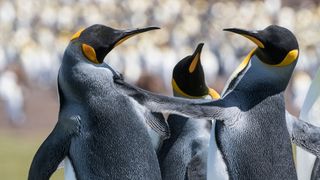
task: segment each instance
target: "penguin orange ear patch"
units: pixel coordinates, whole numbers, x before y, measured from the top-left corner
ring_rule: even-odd
[[[71,41],[78,38],[81,34],[84,29],[80,29],[80,30],[76,32],[76,33],[72,35],[71,40],[70,38]]]
[[[89,45],[86,44],[82,44],[82,51],[84,55],[88,59],[92,62],[96,64],[100,64],[97,59],[96,54],[94,48]]]
[[[292,50],[291,50],[282,61],[280,64],[274,65],[275,66],[279,67],[286,66],[290,64],[295,61],[298,57],[299,51],[296,49]]]
[[[213,99],[219,99],[220,97],[219,93],[213,89],[212,88],[208,88],[208,93],[211,97]]]

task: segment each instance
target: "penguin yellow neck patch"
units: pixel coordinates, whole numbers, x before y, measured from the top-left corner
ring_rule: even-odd
[[[281,62],[282,63],[280,63],[276,65],[273,66],[279,67],[286,66],[290,64],[296,60],[298,56],[299,52],[297,49],[293,49],[295,50],[291,50]]]
[[[80,36],[84,29],[80,29],[80,30],[76,32],[76,33],[72,35],[71,40],[70,38],[71,41],[78,38]]]
[[[181,90],[174,79],[172,79],[172,86],[174,91],[178,94],[183,97],[191,98],[192,99],[196,99],[204,97],[205,96],[198,96],[200,97],[196,96],[192,96],[187,94]]]
[[[255,47],[245,58],[241,63],[236,69],[233,73],[234,74],[232,75],[237,74],[245,68],[248,64],[252,56],[256,49]]]
[[[208,88],[209,93],[208,93],[211,97],[213,99],[219,99],[220,97],[219,93],[215,90],[211,88]]]
[[[244,36],[256,44],[258,47],[263,48],[264,48],[264,47],[263,43],[254,37],[247,35],[242,35]]]
[[[83,53],[87,58],[88,59],[92,62],[96,64],[100,64],[96,57],[96,54],[94,48],[89,45],[85,44],[82,44],[82,51]]]
[[[189,73],[195,72],[194,71],[197,65],[200,58],[200,54],[198,53],[192,61],[191,65],[189,67]]]

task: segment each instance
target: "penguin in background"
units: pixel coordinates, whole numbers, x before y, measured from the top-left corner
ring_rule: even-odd
[[[314,125],[319,126],[320,126],[319,114],[318,105],[319,107],[320,81],[320,69],[318,69],[314,79],[313,79],[308,91],[300,112],[299,119],[300,119]],[[319,158],[316,159],[316,156],[305,151],[304,149],[297,147],[297,169],[298,179],[301,180],[308,179],[313,180],[320,179],[320,169]],[[316,137],[317,136],[312,137],[315,139]]]
[[[292,154],[290,136],[287,129],[286,122],[286,114],[283,93],[286,88],[298,59],[299,49],[297,41],[294,35],[288,30],[280,26],[272,25],[263,30],[257,31],[249,31],[235,28],[226,30],[242,35],[254,42],[258,47],[252,50],[240,67],[238,77],[230,83],[224,95],[219,100],[192,100],[162,96],[147,92],[129,85],[118,79],[114,79],[120,89],[124,90],[127,94],[146,107],[155,112],[165,112],[174,113],[198,119],[216,119],[216,133],[218,146],[226,163],[229,179],[297,179]]]
[[[208,148],[210,136],[209,133],[209,127],[212,125],[207,121],[198,121],[177,115],[169,115],[167,120],[170,128],[170,138],[164,141],[162,146],[158,154],[162,178],[163,179],[173,180],[175,179],[179,180],[184,179],[206,179],[208,150],[213,150],[217,151],[216,146],[214,147]],[[201,63],[201,52],[204,44],[200,43],[193,54],[184,58],[176,64],[173,70],[172,81],[173,94],[177,97],[181,97],[193,99],[204,98],[217,99],[221,96],[213,89],[207,86],[205,81],[204,72]]]
[[[103,62],[105,56],[115,47],[127,39],[135,35],[159,28],[153,27],[125,31],[118,30],[102,25],[94,25],[74,34],[68,46],[65,51],[58,76],[58,87],[60,103],[59,119],[54,129],[40,147],[35,155],[30,168],[28,179],[33,180],[49,179],[52,174],[57,168],[60,162],[66,157],[70,160],[76,179],[144,179],[148,180],[152,179],[161,179],[161,175],[156,153],[154,149],[146,128],[145,122],[147,117],[155,131],[166,132],[166,126],[151,115],[153,114],[137,109],[134,103],[128,97],[123,95],[117,91],[113,81],[114,78],[122,78],[113,69]]]

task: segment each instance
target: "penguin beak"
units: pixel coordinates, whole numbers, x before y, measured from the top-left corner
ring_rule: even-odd
[[[265,47],[263,43],[263,40],[260,34],[259,35],[259,31],[249,31],[241,29],[235,28],[226,28],[228,29],[223,29],[224,31],[228,31],[236,33],[241,35],[247,38],[256,44],[259,48],[263,48]]]
[[[148,28],[143,28],[139,29],[131,30],[122,31],[122,34],[121,32],[118,38],[116,38],[116,40],[114,44],[113,48],[119,45],[125,41],[126,40],[138,34],[149,31],[154,30],[161,29],[158,27],[146,27]]]
[[[200,61],[200,57],[204,43],[200,43],[200,45],[199,43],[195,51],[191,56],[192,61],[189,67],[189,73],[193,73],[196,68],[198,65],[198,64],[202,63]]]

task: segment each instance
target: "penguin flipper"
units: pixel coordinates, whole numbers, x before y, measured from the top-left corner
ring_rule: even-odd
[[[301,120],[299,120],[295,117],[291,115],[287,112],[286,115],[286,121],[289,133],[291,137],[293,143],[306,150],[318,157],[320,157],[320,127],[315,126],[311,124]]]
[[[161,113],[151,112],[152,113],[147,113],[145,114],[146,118],[146,123],[156,132],[161,136],[163,140],[164,140],[170,137],[170,130],[169,125]]]
[[[134,86],[127,83],[121,79],[114,79],[116,85],[118,90],[127,95],[131,97],[140,104],[144,106],[148,109],[153,112],[166,113],[176,114],[197,119],[209,119],[224,120],[226,116],[230,115],[232,114],[225,113],[224,109],[227,108],[223,99],[216,100],[196,99],[190,99],[175,97],[170,97],[156,94],[142,89]]]
[[[190,160],[190,161],[187,166],[187,179],[198,179],[205,180],[206,178],[207,168],[206,164],[207,165],[206,161],[207,159],[207,152],[201,152],[197,154]]]
[[[48,180],[58,167],[67,154],[68,154],[72,136],[79,132],[80,124],[80,117],[76,116],[70,118],[70,120],[62,121],[60,119],[53,130],[42,144],[36,153],[33,159],[31,166],[29,170],[28,180]]]
[[[314,163],[314,165],[312,170],[311,179],[309,180],[319,180],[320,178],[320,159],[318,158],[317,158]]]

